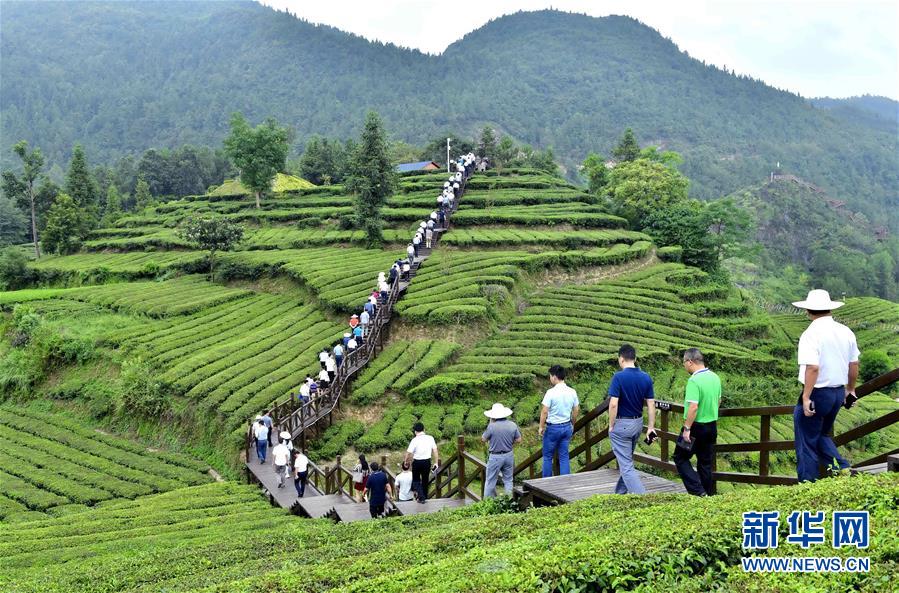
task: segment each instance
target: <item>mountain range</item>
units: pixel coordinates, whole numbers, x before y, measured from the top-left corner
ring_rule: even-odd
[[[296,150],[314,133],[345,138],[357,133],[367,109],[380,111],[393,137],[419,145],[449,131],[474,137],[485,123],[521,143],[552,149],[571,177],[589,150],[607,154],[626,127],[632,127],[640,142],[682,152],[693,195],[710,199],[765,180],[776,165],[818,185],[857,211],[898,231],[899,161],[895,123],[868,102],[813,101],[695,60],[652,28],[626,16],[597,18],[555,11],[523,12],[501,17],[466,35],[436,56],[364,39],[327,26],[315,25],[253,2],[4,2],[0,16],[0,106],[1,165],[16,165],[9,147],[21,138],[43,149],[49,162],[65,166],[73,145],[81,141],[93,163],[105,162],[152,147],[171,148],[185,144],[219,146],[226,133],[230,113],[240,110],[253,122],[271,116],[294,129]]]

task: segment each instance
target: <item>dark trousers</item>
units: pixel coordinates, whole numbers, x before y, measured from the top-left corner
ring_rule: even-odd
[[[427,499],[428,487],[428,482],[431,464],[430,458],[421,460],[413,460],[411,469],[412,471],[412,489],[418,493],[419,500],[423,501]]]
[[[833,427],[837,414],[845,399],[845,387],[813,388],[810,397],[815,406],[815,414],[809,418],[804,415],[801,400],[794,410],[794,436],[797,461],[797,473],[799,481],[815,481],[819,475],[819,465],[827,467],[837,465],[842,469],[849,467],[849,462],[840,455],[832,439],[829,435]]]
[[[673,459],[679,474],[688,493],[696,496],[709,495],[713,494],[713,486],[712,471],[714,452],[714,446],[717,440],[717,427],[716,422],[703,423],[694,422],[691,428],[692,451],[688,451],[680,447],[676,447]],[[696,470],[691,466],[690,459],[695,454],[697,461]]]
[[[294,478],[294,482],[296,491],[298,497],[303,497],[308,477],[308,472],[300,472],[297,477]]]
[[[383,503],[381,504],[370,504],[370,514],[372,518],[376,518],[380,517],[384,515],[385,508],[385,504]]]

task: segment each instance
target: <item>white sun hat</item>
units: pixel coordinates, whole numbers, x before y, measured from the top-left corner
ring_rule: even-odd
[[[815,311],[826,311],[836,309],[846,304],[840,301],[832,301],[828,292],[822,289],[815,289],[808,292],[806,300],[794,302],[791,304],[797,308]]]
[[[292,438],[290,433],[287,431],[283,431],[279,434],[280,438],[285,440],[289,440]]]
[[[513,414],[513,411],[509,408],[500,403],[494,403],[492,408],[484,412],[484,415],[489,418],[496,419],[505,418]]]

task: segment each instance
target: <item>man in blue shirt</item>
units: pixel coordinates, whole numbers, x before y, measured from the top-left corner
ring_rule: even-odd
[[[377,518],[384,515],[386,500],[388,496],[392,496],[392,489],[389,483],[389,479],[385,472],[381,471],[380,465],[376,462],[372,462],[370,465],[371,472],[366,482],[365,492],[369,501],[370,513],[372,518]]]
[[[647,433],[648,438],[654,434],[655,412],[654,402],[645,400],[654,400],[653,382],[648,374],[635,366],[636,355],[635,348],[627,343],[619,348],[618,361],[621,370],[615,373],[609,387],[609,434],[612,450],[617,460],[620,474],[615,490],[616,494],[642,494],[646,491],[633,464],[633,454],[642,431],[643,424],[642,419],[644,403],[646,403],[649,411],[649,427]]]

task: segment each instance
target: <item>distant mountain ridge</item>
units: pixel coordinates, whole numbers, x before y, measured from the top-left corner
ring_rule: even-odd
[[[451,129],[472,135],[484,124],[540,148],[551,146],[570,173],[591,149],[607,153],[626,126],[633,127],[639,140],[682,152],[685,158],[683,170],[693,180],[692,194],[709,199],[764,180],[777,162],[869,215],[898,230],[899,156],[896,134],[844,114],[816,108],[799,96],[706,65],[688,56],[656,31],[628,17],[595,18],[553,11],[512,14],[495,20],[455,42],[440,57],[369,41],[330,27],[317,26],[251,2],[30,3],[4,2],[1,16],[0,161],[5,167],[15,163],[8,147],[21,138],[43,148],[50,162],[64,165],[74,142],[83,142],[93,163],[106,161],[151,147],[174,147],[185,143],[221,145],[230,112],[241,110],[253,121],[272,115],[295,129],[298,147],[312,134],[347,137],[356,133],[366,109],[377,109],[396,138],[420,144]]]

